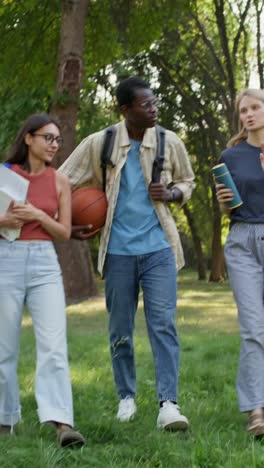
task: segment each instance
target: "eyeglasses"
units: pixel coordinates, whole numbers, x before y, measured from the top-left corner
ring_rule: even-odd
[[[34,133],[32,136],[40,136],[44,138],[46,142],[47,142],[50,146],[55,140],[59,147],[61,147],[63,143],[63,138],[59,136],[55,136],[52,134],[51,133],[41,134]]]
[[[148,110],[152,107],[158,107],[159,103],[160,102],[158,98],[157,97],[148,101],[141,102],[140,105],[144,110]]]

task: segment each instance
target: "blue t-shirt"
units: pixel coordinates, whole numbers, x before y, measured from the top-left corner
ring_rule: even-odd
[[[261,166],[260,159],[261,148],[251,145],[245,141],[243,141],[233,147],[227,149],[221,154],[220,162],[224,162],[227,166],[231,174],[243,202],[243,204],[231,211],[231,218],[232,222],[239,221],[239,222],[256,223],[264,223],[264,172]]]
[[[120,188],[116,206],[115,209],[108,248],[108,253],[122,255],[140,255],[160,250],[169,247],[166,236],[160,224],[146,187],[140,161],[140,148],[141,142],[130,139],[131,148],[128,153],[127,159],[121,173]]]

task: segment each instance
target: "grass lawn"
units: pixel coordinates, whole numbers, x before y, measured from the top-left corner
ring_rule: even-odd
[[[179,401],[183,412],[190,419],[190,430],[185,433],[167,433],[156,431],[157,407],[152,357],[146,331],[141,301],[137,316],[135,338],[138,390],[137,400],[138,412],[134,422],[120,424],[115,419],[117,400],[113,384],[108,345],[107,320],[103,296],[68,308],[68,330],[69,352],[73,387],[76,425],[87,438],[87,444],[81,451],[57,449],[53,432],[50,427],[39,425],[33,391],[35,354],[33,336],[30,318],[24,315],[19,373],[23,419],[18,428],[16,437],[0,437],[0,468],[102,467],[191,468],[228,467],[247,468],[264,466],[264,442],[256,441],[245,432],[246,416],[239,414],[235,389],[235,382],[239,348],[239,335],[236,317],[236,310],[228,283],[212,284],[197,281],[195,273],[184,271],[179,274],[179,286],[177,322],[181,346],[181,360],[179,390]]]

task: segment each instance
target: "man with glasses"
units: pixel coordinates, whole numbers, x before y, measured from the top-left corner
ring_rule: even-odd
[[[109,315],[109,330],[112,365],[117,394],[120,400],[116,419],[122,422],[129,421],[136,415],[136,378],[133,343],[134,321],[137,308],[140,287],[143,292],[145,318],[154,359],[157,396],[160,406],[157,422],[157,427],[172,430],[186,430],[189,424],[187,418],[181,414],[178,404],[177,388],[179,367],[179,346],[175,323],[177,270],[183,266],[184,260],[178,231],[168,206],[170,202],[181,205],[189,199],[194,185],[194,176],[184,144],[173,132],[166,130],[165,137],[165,156],[160,182],[152,183],[152,169],[157,150],[155,125],[157,121],[157,101],[147,82],[137,77],[131,77],[121,82],[116,91],[117,102],[125,119],[116,124],[116,135],[111,160],[112,165],[108,167],[106,179],[106,193],[108,201],[108,210],[106,223],[101,234],[98,262],[98,269],[105,279],[106,302]],[[83,184],[102,186],[102,171],[100,165],[100,157],[104,140],[104,130],[86,137],[62,166],[61,170],[68,175],[73,188]],[[73,227],[73,237],[81,239],[89,238],[93,235],[92,228]]]

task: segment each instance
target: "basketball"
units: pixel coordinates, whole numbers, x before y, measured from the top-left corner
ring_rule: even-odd
[[[93,230],[101,229],[105,224],[107,209],[107,202],[105,194],[102,190],[94,187],[83,187],[78,189],[72,193],[72,225],[93,225]]]

